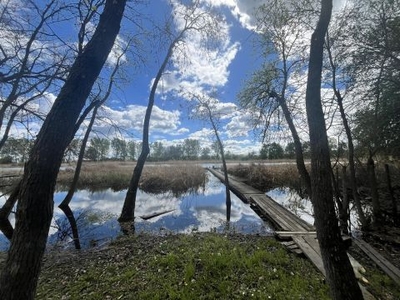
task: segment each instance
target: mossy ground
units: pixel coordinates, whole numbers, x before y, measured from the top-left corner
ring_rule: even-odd
[[[212,233],[198,233],[190,235],[176,235],[160,236],[142,235],[119,239],[103,250],[88,250],[81,253],[71,252],[52,252],[46,256],[37,291],[37,299],[250,299],[329,299],[328,285],[324,284],[322,275],[306,260],[291,254],[272,238],[259,236],[231,235],[220,235]]]

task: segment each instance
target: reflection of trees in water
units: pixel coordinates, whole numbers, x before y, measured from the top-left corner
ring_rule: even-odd
[[[94,237],[94,231],[102,224],[110,220],[115,219],[115,215],[111,213],[98,210],[87,209],[83,210],[77,210],[74,214],[77,226],[79,228],[80,236],[80,241],[87,246],[95,246],[99,240]],[[54,225],[51,226],[58,231],[53,235],[54,240],[53,243],[63,246],[68,247],[70,243],[74,241],[73,233],[69,222],[67,216],[60,216],[55,218],[54,219]]]
[[[283,206],[292,212],[296,215],[300,217],[305,213],[313,217],[313,208],[311,204],[310,199],[306,197],[302,198],[297,189],[286,187],[282,188],[277,188],[269,191],[277,196],[273,195],[272,194],[272,198],[277,201]],[[349,205],[350,215],[350,227],[354,229],[359,229],[360,227],[359,216],[356,208],[354,204],[354,201],[350,201],[350,207]],[[368,199],[364,199],[361,202],[364,213],[367,218],[371,218],[373,213],[371,204]]]
[[[300,217],[302,213],[306,213],[313,217],[312,205],[309,198],[302,198],[297,189],[285,187],[283,188],[277,188],[269,192],[279,193],[280,204],[296,215]]]
[[[154,176],[143,179],[140,183],[139,188],[146,193],[155,194],[171,193],[175,197],[180,197],[186,194],[196,194],[204,192],[206,183],[208,179],[203,173],[201,176],[174,177],[158,176]]]

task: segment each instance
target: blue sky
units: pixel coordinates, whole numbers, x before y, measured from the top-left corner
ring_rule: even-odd
[[[194,103],[187,97],[188,93],[205,94],[216,92],[217,105],[215,109],[222,116],[219,130],[226,150],[235,154],[258,153],[261,147],[260,137],[253,132],[249,113],[238,108],[237,95],[250,75],[262,65],[260,49],[255,47],[256,34],[254,13],[256,8],[270,0],[200,0],[201,5],[209,5],[223,16],[218,25],[219,40],[217,49],[205,50],[202,45],[204,38],[195,31],[191,31],[184,40],[184,47],[174,53],[181,53],[172,57],[159,85],[151,121],[150,142],[160,141],[166,146],[182,143],[187,138],[198,139],[203,147],[210,146],[215,139],[210,124],[190,117]],[[178,31],[183,21],[179,13],[183,8],[179,0],[148,1],[147,5],[135,6],[137,15],[133,15],[131,10],[127,10],[115,47],[102,74],[105,78],[115,63],[119,47],[125,45],[130,37],[134,37],[141,44],[130,49],[138,54],[128,54],[123,57],[122,71],[124,80],[119,82],[101,111],[102,118],[96,122],[93,135],[111,138],[115,136],[140,141],[142,137],[142,125],[151,85],[165,55],[169,43],[165,38],[159,40],[149,34],[144,35],[138,31],[132,20],[151,32],[154,25],[163,27],[166,19],[173,17],[172,30]],[[61,36],[72,45],[76,42],[78,20],[71,19],[67,22],[52,28]],[[44,112],[48,111],[57,95],[58,88],[54,88],[45,98],[36,102],[36,109]],[[26,128],[16,125],[11,133],[15,136],[26,136]],[[40,123],[32,122],[28,125],[33,135],[40,129]],[[338,7],[343,1],[338,0],[333,2]],[[16,5],[20,5],[18,0],[10,0]],[[78,134],[83,135],[85,125]],[[128,1],[128,5],[133,5],[134,1]]]
[[[201,89],[216,90],[222,108],[226,113],[220,129],[221,134],[228,150],[234,153],[258,152],[260,145],[252,133],[248,122],[241,120],[237,105],[236,97],[248,75],[261,64],[254,50],[255,33],[251,30],[252,20],[244,11],[240,11],[238,6],[226,6],[221,3],[236,5],[234,1],[220,1],[221,5],[214,8],[226,18],[224,25],[227,30],[224,37],[225,43],[213,59],[208,61],[206,57],[208,53],[199,51],[193,53],[191,47],[196,47],[195,41],[193,42],[189,36],[185,43],[192,56],[182,65],[173,58],[159,85],[151,122],[150,141],[161,141],[165,145],[180,143],[187,138],[199,139],[203,146],[209,146],[213,142],[213,137],[210,133],[210,127],[207,123],[189,117],[192,105],[176,89],[183,89],[183,93],[192,93],[197,92]],[[122,91],[115,91],[115,98],[108,101],[105,109],[114,122],[122,125],[136,141],[141,139],[141,121],[149,95],[151,83],[157,72],[160,65],[160,61],[166,53],[166,48],[155,53],[158,61],[150,56],[146,64],[137,70]],[[166,1],[152,1],[145,11],[157,21],[160,20],[161,25],[165,16],[171,14],[171,8]],[[95,130],[104,132],[110,129],[98,123]],[[121,30],[122,37],[126,26],[130,26],[129,22],[125,22]],[[253,6],[242,6],[242,9],[251,11]],[[254,5],[258,1],[249,1]]]

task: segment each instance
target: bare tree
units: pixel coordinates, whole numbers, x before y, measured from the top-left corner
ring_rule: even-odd
[[[293,1],[274,1],[260,7],[258,11],[258,29],[260,33],[260,43],[263,55],[267,61],[259,71],[255,72],[239,95],[240,104],[244,107],[253,110],[260,120],[255,122],[257,127],[262,126],[264,141],[271,125],[280,125],[282,113],[291,134],[294,144],[296,156],[296,165],[303,183],[309,195],[311,195],[311,188],[310,177],[305,165],[302,144],[295,122],[299,119],[301,103],[293,90],[298,88],[295,77],[302,78],[302,70],[305,66],[308,54],[306,52],[307,46],[304,42],[303,35],[306,29],[302,20],[307,16],[305,8],[309,1],[302,1],[301,11]]]
[[[3,85],[0,112],[0,128],[5,127],[3,136],[0,140],[0,148],[5,144],[14,121],[18,117],[23,117],[22,112],[27,112],[44,119],[42,114],[32,109],[31,105],[34,101],[43,97],[54,86],[63,81],[66,74],[66,64],[69,53],[57,41],[57,37],[48,29],[51,24],[65,21],[69,19],[67,11],[73,6],[52,0],[42,7],[33,1],[25,1],[17,5],[25,8],[18,11],[18,17],[15,16],[17,8],[9,3],[2,4],[2,12],[0,20],[2,28],[0,51],[0,81]]]
[[[93,34],[93,30],[88,24],[96,21],[99,14],[98,9],[104,6],[104,0],[92,0],[90,1],[79,1],[77,8],[72,4],[68,6],[62,5],[57,6],[56,1],[50,1],[42,10],[32,1],[27,1],[32,7],[34,17],[40,16],[38,25],[31,30],[24,28],[32,26],[27,20],[18,23],[11,28],[12,22],[8,26],[11,32],[18,26],[24,29],[20,35],[13,35],[16,41],[11,40],[6,42],[2,52],[6,55],[3,61],[2,69],[9,69],[8,74],[14,74],[2,79],[12,87],[2,109],[6,109],[10,103],[10,109],[4,111],[6,117],[4,134],[0,140],[0,150],[8,138],[9,132],[17,117],[21,115],[24,111],[42,120],[46,118],[45,112],[41,113],[29,108],[32,102],[43,97],[50,89],[57,85],[57,81],[64,80],[60,76],[66,76],[70,68],[66,63],[71,60],[71,56],[76,56],[82,54],[85,45]],[[57,19],[57,23],[70,18],[66,12],[70,12],[77,15],[79,19],[78,41],[76,47],[68,44],[51,29],[52,19]],[[13,229],[8,218],[17,200],[18,191],[14,191],[0,210],[0,230],[11,240]],[[95,99],[86,106],[75,126],[76,133],[83,121],[98,103],[101,88],[89,98]],[[121,52],[117,62],[121,59],[131,42],[128,42],[123,50],[117,49]],[[64,53],[61,60],[56,55],[49,55],[54,52]],[[5,7],[2,14],[10,13],[11,8]],[[14,50],[8,43],[18,45]],[[66,46],[54,47],[58,45],[55,40]],[[32,30],[34,32],[29,36],[24,36]],[[46,43],[42,40],[42,35],[47,38]],[[19,52],[23,53],[22,58],[18,58]],[[101,86],[99,77],[97,87]],[[53,58],[48,60],[48,55]],[[44,27],[50,27],[45,31]]]
[[[116,75],[120,65],[122,56],[125,55],[126,51],[129,46],[129,43],[122,53],[118,56],[116,64],[112,73],[111,73],[109,82],[106,93],[101,96],[100,93],[101,89],[99,89],[99,92],[96,98],[91,103],[95,103],[90,120],[88,125],[83,139],[81,145],[73,179],[67,194],[62,202],[60,203],[59,208],[63,211],[67,218],[70,224],[73,237],[74,244],[76,249],[80,249],[82,247],[80,245],[79,234],[76,221],[73,213],[69,205],[77,188],[79,178],[82,165],[87,143],[94,123],[96,119],[98,110],[107,100],[110,96]],[[84,118],[81,117],[75,129],[76,130],[79,128]]]
[[[69,75],[42,127],[31,152],[29,160],[26,164],[24,173],[18,193],[18,202],[16,218],[16,225],[7,259],[0,277],[0,299],[34,299],[37,282],[53,212],[53,195],[57,176],[62,160],[65,149],[74,136],[74,128],[92,87],[100,72],[114,43],[119,30],[126,2],[125,0],[107,0],[95,32],[82,53],[78,56],[70,70]]]
[[[346,135],[347,139],[348,151],[348,157],[350,173],[350,184],[352,189],[352,193],[355,204],[361,224],[363,227],[367,226],[367,221],[364,213],[362,208],[357,186],[356,175],[355,161],[354,159],[355,155],[354,148],[353,137],[347,115],[346,115],[344,103],[344,97],[339,88],[337,82],[337,71],[339,67],[337,64],[337,60],[334,59],[332,52],[332,40],[328,33],[326,40],[326,47],[328,54],[328,58],[330,67],[332,82],[332,87],[334,94],[336,100],[338,105],[340,114]],[[342,206],[340,210],[340,214],[344,215],[342,219],[348,219],[347,213],[348,209],[348,201],[344,201]],[[343,191],[343,193],[347,193],[347,191]]]
[[[221,118],[224,114],[219,112],[218,107],[218,103],[217,99],[208,96],[198,95],[192,94],[192,99],[197,102],[197,106],[194,113],[195,117],[208,122],[211,126],[215,136],[222,162],[224,175],[226,198],[226,218],[228,223],[230,221],[231,211],[231,199],[230,190],[229,179],[225,156],[224,146],[221,138],[219,132],[220,130],[219,125]]]
[[[315,223],[323,262],[326,273],[326,277],[330,287],[331,293],[333,299],[363,299],[362,294],[342,241],[335,210],[332,191],[330,155],[324,115],[321,102],[321,79],[323,60],[323,51],[325,37],[331,17],[332,9],[332,0],[321,0],[321,10],[319,20],[311,38],[310,56],[307,82],[306,99],[307,116],[310,134],[311,152],[311,173],[312,201],[314,209]]]
[[[219,26],[217,17],[212,12],[211,7],[203,7],[200,0],[195,0],[186,6],[182,5],[182,9],[174,15],[183,23],[179,25],[177,32],[171,32],[172,28],[172,24],[167,23],[164,30],[165,37],[171,39],[166,53],[154,80],[152,84],[145,116],[144,120],[143,131],[142,148],[132,175],[127,193],[124,202],[121,214],[118,220],[120,222],[129,222],[134,220],[134,214],[137,191],[143,168],[150,151],[149,138],[150,119],[155,100],[156,91],[159,83],[173,55],[180,52],[184,52],[184,45],[186,37],[192,32],[200,32],[203,36],[205,41],[210,40],[217,35]]]

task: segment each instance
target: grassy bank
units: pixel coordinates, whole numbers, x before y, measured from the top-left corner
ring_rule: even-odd
[[[80,254],[73,252],[47,254],[40,280],[36,299],[249,299],[329,299],[327,286],[323,282],[323,278],[307,260],[288,253],[281,245],[271,238],[256,236],[234,235],[219,235],[210,233],[206,234],[156,236],[143,235],[127,238],[121,238],[105,249],[86,251]]]
[[[190,235],[173,235],[161,236],[145,234],[128,237],[121,237],[105,248],[76,251],[62,251],[55,249],[49,250],[45,256],[38,286],[36,299],[152,299],[298,299],[313,300],[330,299],[328,287],[323,277],[308,260],[289,252],[273,238],[254,235],[203,233],[195,233]],[[376,299],[389,300],[400,299],[400,287],[384,274],[356,248],[352,247],[352,254],[366,269],[365,277],[370,281],[366,286]],[[7,253],[0,251],[0,272]]]

